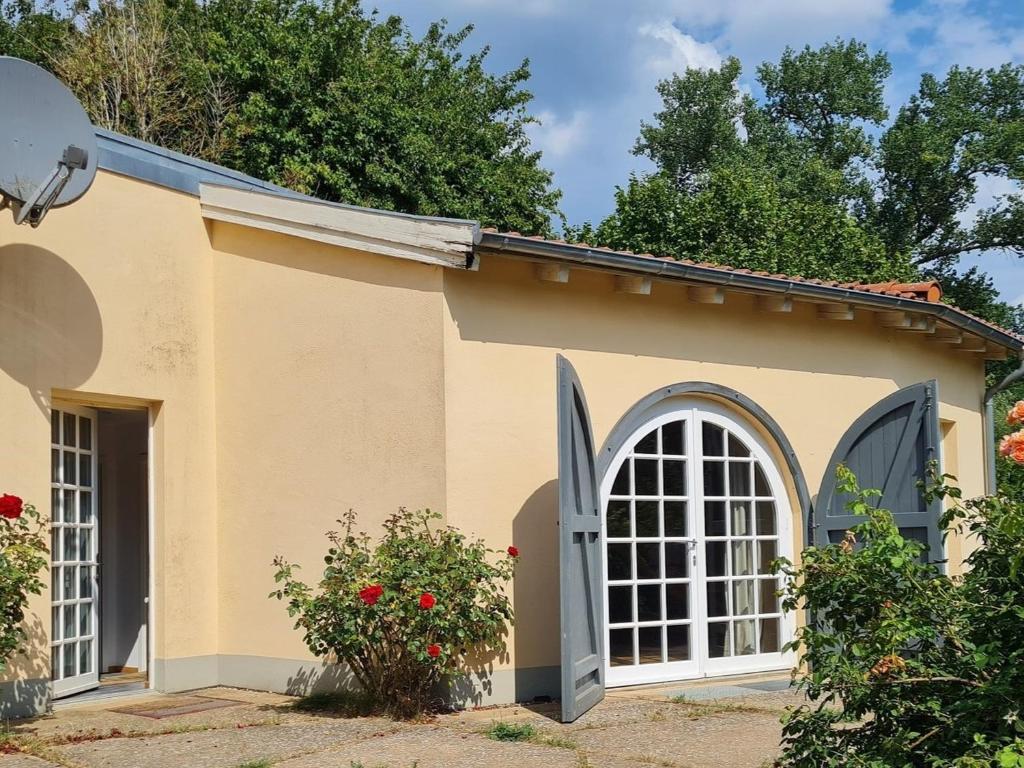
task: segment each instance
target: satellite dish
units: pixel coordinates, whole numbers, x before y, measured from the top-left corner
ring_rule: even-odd
[[[0,104],[6,105],[0,112],[0,210],[11,206],[16,224],[26,223],[36,228],[50,208],[68,205],[86,193],[94,180],[98,154],[94,129],[84,109],[68,88],[49,72],[29,62],[17,58],[0,56]]]

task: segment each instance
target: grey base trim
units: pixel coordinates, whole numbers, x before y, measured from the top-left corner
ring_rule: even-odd
[[[166,659],[155,659],[151,666],[153,688],[162,692],[176,692],[217,685],[219,681],[219,655],[212,655]]]
[[[242,655],[224,654],[172,659],[157,659],[154,664],[154,687],[163,692],[172,692],[221,685],[305,696],[312,692],[357,688],[357,682],[344,666],[316,661]],[[560,667],[552,666],[520,669],[501,669],[485,674],[476,674],[452,679],[443,695],[452,705],[471,706],[529,701],[539,696],[559,697]]]
[[[298,695],[357,687],[355,680],[344,666],[314,661],[243,655],[206,655],[168,659],[156,659],[151,666],[153,688],[161,692],[171,693],[220,685]],[[468,707],[531,701],[538,697],[558,698],[560,694],[560,668],[556,666],[503,669],[451,679],[440,694],[452,705]],[[31,679],[0,683],[0,720],[34,716],[47,712],[51,705],[51,685],[49,679]]]
[[[220,655],[219,683],[226,686],[271,691],[293,695],[306,695],[315,692],[358,688],[358,684],[345,666],[320,662],[245,655]]]
[[[0,683],[0,720],[29,717],[43,714],[49,710],[51,702],[51,685],[49,679],[29,679]]]
[[[454,705],[464,707],[470,707],[519,702],[530,702],[539,697],[549,697],[552,701],[561,697],[561,668],[557,666],[542,667],[496,670],[485,676],[472,675],[453,679],[449,684],[445,700]]]

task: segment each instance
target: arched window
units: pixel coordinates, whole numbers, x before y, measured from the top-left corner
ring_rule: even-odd
[[[786,667],[792,660],[780,650],[791,635],[790,621],[781,614],[778,578],[772,574],[771,563],[779,556],[792,557],[791,511],[779,471],[759,435],[732,412],[708,399],[682,398],[664,400],[653,407],[615,453],[602,480],[601,499],[604,508],[607,676],[609,686]]]

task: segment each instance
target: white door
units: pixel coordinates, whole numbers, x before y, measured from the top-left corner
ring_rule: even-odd
[[[625,685],[784,668],[792,664],[792,656],[779,650],[792,634],[791,619],[782,616],[770,564],[779,555],[792,557],[790,511],[781,476],[760,439],[723,409],[709,403],[666,402],[657,408],[620,448],[601,484],[604,524],[607,651],[607,685]]]
[[[98,577],[97,556],[98,542],[97,445],[96,412],[90,409],[62,406],[53,408],[51,415],[52,551],[52,572],[51,675],[54,699],[98,686]]]

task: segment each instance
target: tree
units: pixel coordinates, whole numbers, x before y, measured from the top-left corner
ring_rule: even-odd
[[[71,83],[95,122],[329,200],[413,213],[478,219],[485,224],[532,233],[548,231],[560,197],[538,153],[531,150],[525,128],[531,123],[528,61],[500,76],[484,70],[488,50],[464,52],[472,27],[449,33],[443,21],[432,25],[422,38],[414,38],[399,17],[363,13],[358,0],[125,0],[33,12],[19,0],[0,0],[5,11],[0,28],[0,54],[39,51],[33,58]]]
[[[225,86],[211,77],[183,29],[172,21],[163,0],[133,0],[123,6],[104,0],[84,17],[81,27],[73,26],[66,45],[51,55],[50,65],[77,96],[96,125],[190,154],[214,159],[226,148],[225,119],[231,105]]]
[[[941,278],[953,302],[990,320],[1019,329],[1021,314],[1000,301],[990,279],[976,269],[961,272],[958,257],[971,251],[998,248],[1024,255],[1024,200],[1017,191],[1004,196],[969,221],[981,184],[994,180],[1020,181],[1024,167],[1024,67],[1007,65],[986,71],[954,67],[943,80],[925,74],[918,91],[889,124],[882,91],[892,68],[884,53],[871,53],[861,42],[836,40],[817,49],[786,50],[777,64],[765,63],[756,69],[761,98],[742,93],[740,62],[728,58],[717,71],[688,70],[658,84],[664,107],[650,124],[643,123],[634,152],[655,162],[656,172],[632,178],[616,192],[616,211],[596,226],[568,227],[568,236],[610,246],[827,279],[856,280],[906,279],[927,276]]]

